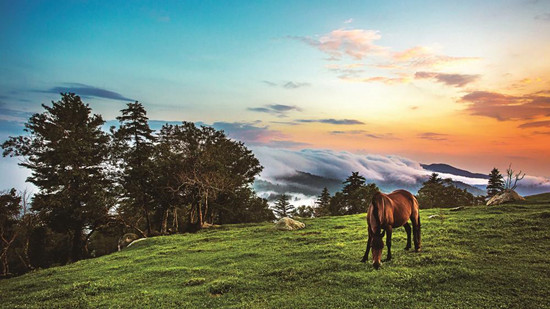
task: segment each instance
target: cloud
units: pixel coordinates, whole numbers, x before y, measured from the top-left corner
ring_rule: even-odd
[[[542,116],[550,116],[550,96],[546,95],[544,91],[533,94],[514,96],[499,93],[484,91],[474,91],[463,96],[459,102],[468,103],[467,111],[474,115],[484,116],[494,118],[501,121],[508,120],[524,120]]]
[[[247,144],[254,145],[266,144],[270,142],[274,139],[284,139],[288,136],[278,131],[269,129],[269,126],[256,126],[250,123],[236,122],[214,122],[211,126],[218,130],[223,130],[229,137],[243,142]]]
[[[58,86],[42,92],[59,94],[60,93],[71,92],[76,94],[82,97],[93,97],[124,101],[135,101],[135,100],[124,96],[116,92],[100,88],[79,83],[67,83],[63,86]]]
[[[339,130],[333,130],[335,131],[331,131],[328,133],[335,135],[349,135],[358,136],[358,135],[369,138],[374,139],[399,139],[392,134],[394,133],[385,133],[381,134],[377,133],[371,133],[365,130],[349,130],[345,131]]]
[[[377,45],[374,42],[382,38],[378,31],[373,30],[355,29],[348,30],[344,29],[338,29],[332,31],[329,33],[317,38],[293,36],[289,36],[289,38],[300,41],[312,46],[329,55],[332,59],[337,60],[342,59],[345,55],[358,60],[363,59],[370,55],[374,55],[379,54],[385,51],[385,48]]]
[[[447,64],[458,64],[482,60],[478,57],[456,57],[439,54],[432,48],[424,46],[416,46],[399,52],[395,52],[392,54],[392,58],[395,63],[412,67],[435,67]]]
[[[535,20],[548,21],[550,21],[550,13],[545,13],[543,14],[537,15],[535,16]]]
[[[427,140],[438,141],[447,141],[449,137],[449,135],[448,134],[444,134],[431,132],[424,132],[424,133],[417,134],[418,138]]]
[[[462,87],[479,79],[480,75],[453,74],[440,73],[434,72],[424,72],[420,71],[415,73],[415,79],[434,79],[438,82],[443,83],[450,86]]]
[[[248,109],[246,110],[257,112],[268,113],[276,116],[281,118],[283,117],[287,117],[287,113],[293,111],[302,111],[299,107],[295,106],[279,104],[270,104],[272,105],[267,105],[263,107],[246,108]]]
[[[378,82],[390,85],[405,83],[411,82],[411,78],[406,76],[396,77],[392,77],[378,76],[362,78],[347,77],[343,76],[345,77],[340,77],[341,79],[352,82],[360,82],[365,83]]]
[[[352,18],[350,18],[346,20],[342,23],[346,24],[349,24],[353,22],[355,20]]]
[[[339,135],[345,135],[349,134],[352,135],[365,134],[368,132],[364,130],[349,130],[347,131],[335,130],[329,132],[330,134]]]
[[[530,122],[519,125],[518,128],[526,128],[545,127],[549,127],[550,129],[550,120],[545,120],[547,121],[542,121]]]
[[[296,89],[310,86],[310,84],[306,82],[299,82],[289,81],[278,83],[264,80],[262,82],[269,86],[274,87],[281,87],[285,89]]]
[[[330,118],[332,119],[300,119],[296,120],[297,122],[304,123],[322,123],[338,125],[354,125],[365,124],[365,123],[358,120],[350,119],[334,119]]]
[[[311,144],[302,142],[299,142],[287,140],[273,140],[268,143],[264,144],[265,146],[275,148],[302,148],[308,146],[312,145]]]

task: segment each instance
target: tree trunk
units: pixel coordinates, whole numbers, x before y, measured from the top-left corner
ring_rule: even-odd
[[[163,218],[161,230],[161,234],[166,235],[167,233],[167,228],[169,213],[169,209],[165,209],[163,214]]]
[[[3,231],[1,231],[2,249],[1,253],[0,254],[0,259],[2,262],[2,275],[5,276],[9,275],[9,271],[8,252],[11,245],[14,241],[18,233],[14,233],[11,239],[9,240],[6,239],[3,234]]]
[[[82,234],[82,228],[78,228],[73,231],[72,247],[71,254],[71,259],[70,257],[71,262],[75,262],[81,260],[83,257],[84,248],[84,244]]]
[[[205,209],[203,219],[202,221],[204,221],[208,222],[208,209],[209,211],[208,202],[208,190],[206,190],[205,199]],[[201,226],[202,226],[204,222],[201,222]]]
[[[179,232],[178,219],[178,210],[175,206],[173,211],[172,212],[173,217],[174,215],[174,220],[172,222],[172,228],[175,228],[176,232]]]

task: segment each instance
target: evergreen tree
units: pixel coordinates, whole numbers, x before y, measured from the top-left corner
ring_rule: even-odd
[[[89,238],[107,219],[110,202],[108,191],[111,185],[106,177],[105,164],[109,150],[108,146],[109,138],[100,128],[105,123],[100,115],[91,115],[91,108],[82,102],[79,96],[72,93],[64,93],[59,102],[52,102],[52,106],[43,105],[45,112],[33,115],[25,125],[26,136],[11,137],[2,145],[4,156],[23,156],[27,159],[18,165],[31,169],[32,174],[27,180],[39,187],[39,192],[34,195],[32,209],[39,211],[49,227],[70,237],[71,245],[69,260],[76,261],[82,259],[86,253],[86,243]]]
[[[344,183],[344,187],[342,191],[344,197],[345,205],[345,214],[354,214],[359,213],[366,212],[369,204],[374,194],[380,190],[374,183],[366,184],[366,179],[362,176],[360,176],[358,172],[352,172],[352,175],[348,177]]]
[[[487,196],[490,198],[499,193],[503,191],[505,187],[504,182],[503,176],[502,176],[497,168],[493,168],[489,175],[489,178],[487,188],[486,186],[487,192]]]
[[[146,222],[147,235],[151,235],[152,229],[151,216],[151,212],[154,206],[152,195],[153,184],[152,183],[152,159],[155,139],[148,124],[148,119],[143,105],[136,101],[135,103],[128,103],[127,108],[121,110],[122,115],[116,118],[120,123],[118,130],[111,129],[114,135],[115,155],[119,161],[121,169],[119,180],[123,193],[123,203],[122,212],[129,212],[134,214],[142,214]]]
[[[314,210],[315,216],[317,217],[330,215],[330,203],[331,197],[329,192],[327,188],[325,187],[322,191],[315,203],[316,203],[317,207]]]
[[[285,194],[281,194],[274,206],[274,211],[276,215],[280,218],[287,217],[290,213],[292,209],[292,207],[290,203],[289,202],[289,196]]]

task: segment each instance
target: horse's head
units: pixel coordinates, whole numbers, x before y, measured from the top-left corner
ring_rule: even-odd
[[[385,234],[385,231],[380,230],[373,235],[372,240],[371,246],[372,250],[373,265],[375,269],[379,268],[381,264],[381,259],[382,251],[384,247],[384,242],[383,238]]]

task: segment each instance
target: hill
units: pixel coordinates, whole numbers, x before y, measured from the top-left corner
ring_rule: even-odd
[[[293,232],[274,231],[271,224],[230,225],[189,234],[150,238],[136,244],[121,252],[64,266],[37,271],[15,278],[0,281],[1,306],[5,308],[52,308],[56,307],[79,308],[148,308],[152,307],[205,308],[231,307],[236,308],[356,308],[374,307],[391,308],[407,307],[426,308],[459,307],[491,308],[500,307],[537,308],[550,307],[550,225],[550,204],[538,202],[544,197],[529,197],[527,203],[491,207],[468,207],[455,213],[447,209],[421,210],[423,251],[418,253],[404,251],[405,235],[403,228],[394,230],[393,247],[393,261],[384,263],[380,271],[359,262],[364,252],[367,232],[364,214],[338,217],[327,217],[305,220],[306,229]],[[429,215],[440,215],[431,220]]]
[[[472,178],[489,179],[489,176],[484,174],[478,173],[473,173],[466,170],[460,169],[447,164],[439,163],[433,164],[421,164],[422,168],[426,170],[433,171],[433,172],[450,174],[465,177]]]

